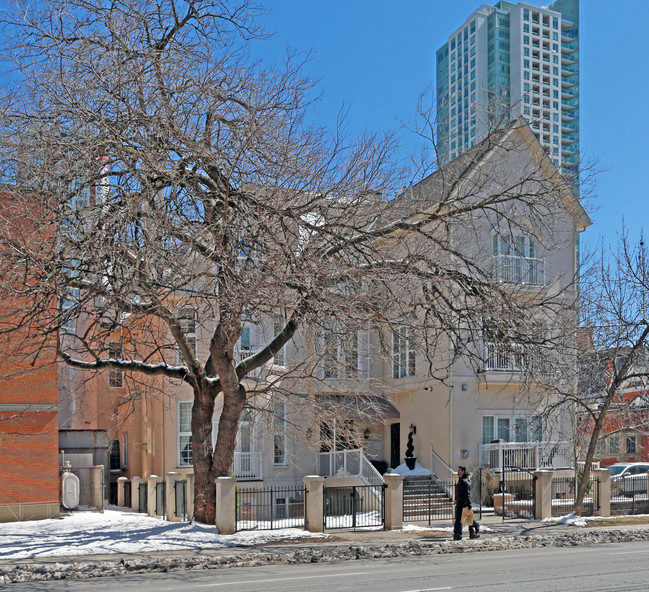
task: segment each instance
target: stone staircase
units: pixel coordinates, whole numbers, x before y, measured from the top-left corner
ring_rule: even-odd
[[[419,521],[448,520],[453,518],[453,504],[452,499],[443,486],[432,476],[418,476],[416,477],[405,477],[403,487],[403,521]]]

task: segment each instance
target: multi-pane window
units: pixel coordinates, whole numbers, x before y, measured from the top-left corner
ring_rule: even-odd
[[[196,314],[194,310],[190,308],[183,308],[180,312],[178,319],[178,323],[183,335],[188,348],[196,356],[196,346],[197,342],[196,335]],[[184,357],[178,348],[176,351],[176,363],[180,364],[184,363]]]
[[[607,437],[607,451],[609,455],[615,455],[619,454],[620,450],[620,446],[619,437],[616,435]]]
[[[636,454],[637,452],[637,439],[635,435],[630,435],[632,436],[626,436],[626,454]]]
[[[191,466],[193,462],[192,445],[191,422],[192,409],[193,403],[190,401],[182,401],[178,403],[178,421],[177,425],[178,435],[178,466]]]
[[[392,334],[392,377],[395,379],[416,375],[416,353],[410,327],[402,326],[396,329]]]
[[[123,385],[123,371],[118,368],[110,367],[108,380],[110,388],[121,388]],[[118,360],[122,358],[122,345],[118,342],[112,342],[109,344],[108,355],[110,359]]]
[[[252,314],[243,314],[241,319],[242,323],[242,332],[235,346],[235,358],[238,363],[258,352],[262,347],[264,340],[262,333],[262,325]]]
[[[486,444],[490,443],[494,440],[500,440],[508,442],[534,442],[541,441],[543,436],[542,422],[540,418],[536,417],[520,417],[485,415],[482,419],[482,443]]]
[[[323,347],[322,378],[359,377],[367,377],[369,370],[369,333],[367,330],[349,331],[341,335],[337,330],[338,326],[334,320],[327,324],[322,334]]]
[[[533,238],[525,235],[507,236],[496,233],[492,237],[492,252],[496,265],[495,269],[497,277],[500,281],[515,283],[524,283],[536,285],[544,283],[544,260],[537,258],[536,246]]]
[[[274,364],[281,366],[285,366],[286,362],[286,346],[284,345],[279,351],[275,353],[274,358]],[[279,321],[275,320],[273,328],[273,337],[277,336],[283,329],[285,324],[283,321]]]
[[[286,404],[277,400],[273,402],[273,465],[287,465],[286,446]]]

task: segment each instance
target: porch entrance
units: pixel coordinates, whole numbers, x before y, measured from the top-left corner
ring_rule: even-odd
[[[496,513],[502,513],[503,520],[518,518],[535,518],[535,483],[537,478],[532,471],[518,466],[505,465],[502,470],[499,493],[494,495],[494,509]]]
[[[385,484],[379,485],[324,487],[324,501],[323,505],[325,529],[350,528],[355,530],[361,528],[385,528]]]

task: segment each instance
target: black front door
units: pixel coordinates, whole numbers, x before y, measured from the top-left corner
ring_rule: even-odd
[[[400,423],[391,423],[390,438],[390,451],[391,449],[390,464],[391,468],[396,468],[401,464],[400,457],[401,457],[400,450]]]

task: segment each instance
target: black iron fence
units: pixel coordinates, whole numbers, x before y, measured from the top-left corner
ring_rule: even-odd
[[[127,507],[131,507],[132,503],[132,485],[130,481],[126,481],[125,483],[124,481],[124,506]]]
[[[141,513],[148,513],[148,485],[145,481],[141,483],[139,483],[138,488],[139,497],[138,502],[138,511]]]
[[[385,528],[385,484],[377,485],[330,487],[324,487],[324,501],[323,505],[325,529],[346,528]]]
[[[166,517],[166,482],[157,482],[155,485],[155,514],[159,516]]]
[[[649,497],[647,489],[647,474],[632,475],[618,478],[614,477],[611,480],[611,515],[630,514],[644,514],[649,513]]]
[[[552,504],[551,515],[556,517],[568,515],[575,510],[576,498],[576,493],[578,490],[578,481],[577,477],[571,476],[567,477],[552,478],[551,494]],[[600,508],[599,504],[600,496],[600,480],[595,478],[589,480],[586,489],[580,514],[582,516],[592,516]]]
[[[536,477],[533,472],[519,467],[504,466],[501,475],[502,478],[499,484],[499,494],[494,494],[494,511],[502,515],[504,520],[510,518],[534,518],[535,514],[535,485]]]
[[[426,521],[430,525],[433,520],[453,520],[453,486],[452,482],[435,481],[427,479],[408,482],[404,482],[403,491],[403,521]]]
[[[174,483],[174,498],[175,504],[174,513],[181,520],[187,520],[187,482],[183,480],[176,480]]]
[[[236,530],[265,530],[283,528],[305,528],[305,505],[306,491],[303,486],[292,486],[288,487],[250,488],[236,488],[236,503],[235,526]]]

